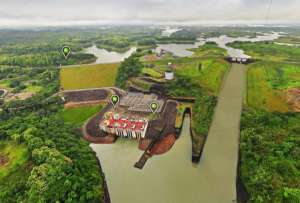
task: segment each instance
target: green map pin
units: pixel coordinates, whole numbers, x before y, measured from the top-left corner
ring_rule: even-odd
[[[65,58],[66,59],[67,59],[71,51],[70,47],[66,46],[65,45],[62,49],[62,52]]]
[[[158,110],[159,106],[157,102],[151,102],[150,105],[150,110],[154,113]]]
[[[118,104],[119,100],[119,96],[117,95],[112,95],[110,99],[112,104],[114,105],[112,106],[116,106]]]

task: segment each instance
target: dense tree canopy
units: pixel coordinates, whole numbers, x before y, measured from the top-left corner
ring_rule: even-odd
[[[116,79],[116,85],[122,88],[125,88],[126,84],[126,82],[129,78],[137,76],[141,73],[143,66],[136,54],[134,54],[124,60],[124,62],[122,62],[118,70],[118,71]]]
[[[261,111],[245,111],[242,116],[241,129],[241,142],[240,146],[241,150],[241,156],[242,166],[241,171],[242,179],[245,184],[248,191],[251,195],[250,200],[252,202],[259,202],[263,203],[274,202],[282,202],[291,203],[300,201],[300,164],[299,160],[300,154],[300,116],[296,113],[280,114],[282,113],[273,113]]]

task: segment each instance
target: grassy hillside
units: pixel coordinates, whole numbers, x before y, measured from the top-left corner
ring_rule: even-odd
[[[216,43],[212,42],[207,42],[202,46],[201,46],[198,48],[191,49],[189,50],[194,52],[193,57],[208,57],[206,56],[215,57],[219,57],[223,58],[223,57],[227,56],[227,51],[225,49],[218,47]]]
[[[300,78],[300,66],[298,65],[270,62],[258,62],[250,65],[248,70],[247,79],[247,105],[254,108],[258,108],[273,111],[285,112],[289,110],[289,109],[286,97],[286,91],[291,88],[300,87],[300,80],[297,78]]]
[[[60,113],[60,115],[65,122],[80,126],[82,124],[89,118],[98,112],[102,109],[102,106],[98,105],[94,106],[85,106],[73,108],[65,109]]]
[[[83,65],[70,67],[66,67],[61,69],[60,74],[61,87],[66,90],[81,89],[89,88],[106,87],[113,86],[114,84],[115,79],[119,64],[115,63],[116,64],[103,64],[87,65]]]
[[[220,59],[216,59],[210,58],[212,59],[196,60],[191,63],[182,64],[178,65],[177,70],[176,68],[176,73],[180,75],[186,76],[190,78],[194,81],[197,81],[201,87],[216,95],[217,95],[222,84],[223,79],[225,75],[229,70],[231,65],[224,60]]]

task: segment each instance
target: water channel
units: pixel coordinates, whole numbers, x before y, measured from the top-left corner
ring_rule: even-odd
[[[192,164],[191,159],[191,141],[189,127],[190,121],[189,117],[185,117],[183,128],[180,136],[172,148],[168,153],[150,158],[142,171],[133,167],[134,164],[139,158],[143,152],[138,149],[137,142],[132,140],[120,139],[114,144],[109,145],[97,144],[90,144],[91,148],[95,151],[103,169],[107,183],[112,203],[180,203],[184,202],[189,203],[207,202],[208,203],[228,203],[235,202],[236,196],[236,188],[235,183],[238,152],[239,124],[242,104],[243,92],[245,84],[244,77],[244,69],[243,65],[234,64],[220,93],[214,119],[207,140],[200,163],[196,165]],[[243,41],[251,41],[272,40],[277,38],[278,34],[274,33],[256,38],[232,38],[225,36],[207,39],[206,41],[214,41],[221,47],[226,48],[231,56],[242,56],[243,51],[229,48],[225,45],[236,40]],[[193,45],[158,45],[167,50],[172,50],[177,53],[181,52],[190,46],[195,47],[205,43],[204,39]]]

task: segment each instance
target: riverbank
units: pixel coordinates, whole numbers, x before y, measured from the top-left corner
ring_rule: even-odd
[[[174,134],[170,134],[162,138],[162,140],[157,143],[151,148],[150,152],[149,152],[151,156],[156,155],[160,155],[166,153],[172,148],[176,141],[176,135]],[[140,150],[145,151],[148,147],[152,140],[148,139],[143,139],[145,140],[140,140],[139,145],[140,146],[138,146]]]

